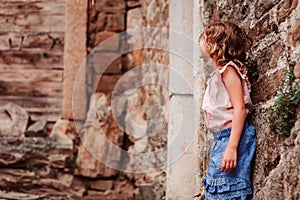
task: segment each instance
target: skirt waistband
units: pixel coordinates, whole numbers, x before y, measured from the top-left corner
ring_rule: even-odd
[[[228,128],[227,128],[217,132],[213,132],[214,139],[217,140],[221,138],[228,137],[230,136],[231,131],[231,127],[230,127]],[[248,127],[249,123],[248,125],[247,119],[246,121],[245,119],[244,128]]]

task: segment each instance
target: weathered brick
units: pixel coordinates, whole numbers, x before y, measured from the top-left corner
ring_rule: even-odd
[[[125,1],[123,0],[102,0],[100,1],[95,1],[94,9],[98,12],[113,13],[124,13],[125,11]]]
[[[118,37],[117,33],[108,31],[102,31],[104,32],[100,32],[95,35],[95,50],[102,51],[118,51],[119,49],[119,35]]]
[[[95,73],[93,86],[94,90],[93,92],[98,92],[109,93],[114,90],[115,85],[121,76],[122,75],[101,75],[103,76],[97,75]]]
[[[105,27],[105,30],[112,31],[116,31],[116,32],[120,31],[124,31],[125,29],[125,23],[124,14],[111,14],[107,16],[107,23]]]
[[[95,73],[99,74],[103,73],[105,74],[109,74],[113,73],[116,74],[120,74],[122,69],[122,60],[121,55],[117,53],[101,52],[96,51],[91,55],[90,55],[92,59],[92,65],[94,69]]]
[[[107,22],[108,14],[104,13],[98,13],[96,22],[97,26],[96,32],[102,31],[106,29],[105,28]]]

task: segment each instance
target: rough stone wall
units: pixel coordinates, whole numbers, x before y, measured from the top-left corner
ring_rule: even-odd
[[[165,68],[147,68],[149,63],[155,62],[168,66],[168,54],[155,49],[151,50],[143,50],[143,41],[159,43],[163,39],[165,46],[168,42],[165,34],[163,38],[154,38],[152,34],[139,38],[141,48],[131,52],[121,53],[137,43],[131,43],[126,34],[116,35],[128,29],[139,28],[146,26],[154,26],[167,27],[168,7],[167,2],[128,0],[116,0],[112,1],[90,0],[88,4],[87,17],[87,54],[86,81],[89,96],[87,117],[83,124],[68,119],[59,119],[48,127],[49,119],[45,119],[34,122],[29,121],[29,115],[24,109],[14,104],[8,104],[4,109],[13,117],[13,122],[10,126],[6,126],[11,121],[6,115],[0,116],[5,125],[0,128],[1,145],[0,160],[1,171],[0,176],[0,198],[22,199],[66,199],[139,199],[163,199],[165,190],[165,172],[161,170],[154,164],[166,162],[166,155],[155,154],[151,159],[143,160],[131,160],[120,152],[116,154],[108,143],[103,142],[103,138],[99,137],[101,131],[115,146],[134,154],[138,154],[150,152],[166,147],[167,127],[166,110],[168,93],[164,87],[153,84],[136,85],[144,81],[155,80],[167,80],[167,73]],[[59,38],[63,37],[57,27],[63,25],[55,20],[60,20],[65,16],[61,15],[53,18],[55,22],[48,21],[35,24],[36,15],[29,13],[23,25],[30,33],[38,30],[47,32],[48,28],[59,33],[54,36],[50,33],[31,35],[25,38],[21,48],[15,44],[20,34],[13,31],[24,30],[19,27],[6,31],[14,36],[11,44],[7,35],[1,36],[1,47],[6,48],[11,45],[14,51],[18,52],[18,60],[13,57],[12,61],[18,62],[8,66],[7,61],[12,50],[3,50],[1,59],[5,63],[4,67],[27,67],[38,67],[63,68],[55,65],[61,61],[63,45]],[[13,10],[21,15],[23,9],[36,9],[40,6],[48,12],[52,11],[64,13],[61,1],[52,0],[48,4],[33,0],[22,3],[26,7],[19,7],[10,1],[6,1],[15,6]],[[155,168],[151,172],[143,173],[128,173],[118,169],[107,166],[93,156],[100,156],[105,159],[115,159],[117,163],[128,165],[132,172],[140,172],[142,166]],[[127,98],[117,98],[117,103],[111,106],[112,91],[119,80],[126,90],[117,91],[117,95],[132,94]],[[54,71],[47,70],[42,73],[46,80],[51,78],[55,81],[60,81],[62,73]],[[21,52],[20,48],[26,49],[32,46],[35,55],[40,56],[38,60],[30,60],[27,53],[32,50]],[[128,71],[132,75],[123,82],[119,79]],[[44,54],[36,53],[41,48],[36,46],[35,42],[48,51]],[[61,92],[53,84],[49,94]],[[155,24],[163,12],[164,20],[159,24]],[[97,45],[109,38],[111,39],[107,45]],[[52,50],[56,52],[57,59],[52,58]],[[163,120],[158,129],[156,121]],[[133,123],[137,124],[143,128],[138,130]],[[113,106],[116,111],[116,116],[112,114]],[[43,83],[32,87],[42,87]],[[35,25],[29,28],[26,23]],[[135,137],[140,135],[147,136],[143,138]],[[111,59],[117,57],[113,62],[109,63]],[[33,80],[37,79],[38,75],[34,75]],[[1,75],[8,75],[7,71]],[[163,116],[156,116],[162,112]],[[91,146],[95,147],[91,153]],[[4,11],[0,5],[0,11]],[[142,69],[141,64],[145,64]]]
[[[154,152],[165,147],[167,142],[168,110],[169,89],[152,83],[168,82],[168,70],[163,67],[169,64],[169,52],[155,48],[142,48],[146,46],[168,48],[168,33],[146,32],[138,39],[138,43],[127,40],[127,34],[113,38],[117,33],[134,28],[152,27],[169,28],[169,0],[118,0],[110,1],[90,0],[88,14],[88,36],[87,51],[91,55],[87,61],[87,85],[90,98],[88,117],[82,128],[75,127],[74,122],[67,120],[57,120],[55,126],[46,128],[47,121],[28,122],[28,113],[23,109],[10,103],[4,108],[14,117],[12,126],[1,126],[0,181],[0,198],[37,198],[44,199],[64,197],[88,199],[123,198],[165,199],[166,172],[153,164],[164,163],[166,154],[158,154],[151,160],[126,160],[132,170],[137,170],[142,164],[146,167],[153,166],[155,170],[150,173],[127,173],[110,168],[92,157],[81,142],[91,145],[102,141],[97,141],[97,132],[102,131],[113,144],[132,153]],[[220,17],[237,21],[241,25],[249,28],[249,34],[255,38],[253,57],[257,62],[258,78],[252,80],[252,96],[254,107],[250,120],[255,126],[257,130],[258,145],[253,179],[256,199],[299,199],[299,129],[299,119],[293,129],[291,136],[287,138],[277,135],[270,130],[270,124],[267,117],[270,105],[274,103],[275,88],[283,78],[283,71],[286,67],[283,56],[286,52],[290,53],[292,60],[299,61],[299,10],[300,5],[297,0],[255,1],[219,1],[205,0],[201,8],[204,24],[210,19]],[[26,98],[20,100],[22,106],[32,102],[40,108],[39,112],[48,112],[46,104],[57,105],[60,101],[62,70],[63,34],[60,25],[64,18],[62,2],[56,0],[44,2],[34,0],[17,4],[7,0],[0,9],[3,15],[8,4],[17,16],[14,22],[9,14],[1,25],[0,43],[1,63],[3,82],[9,89],[4,89],[5,97],[1,97],[1,102],[7,102],[8,95],[28,94],[28,87],[33,90],[29,93],[43,95],[50,94],[58,97],[39,97],[39,104]],[[117,94],[129,95],[128,100],[121,98],[117,102],[117,121],[125,128],[121,131],[112,114],[112,105],[109,104],[114,86],[126,72],[131,72],[129,78],[120,83],[128,89]],[[210,137],[202,134],[199,138],[201,156],[200,165],[200,176],[204,175],[207,165],[207,156]],[[30,83],[40,79],[53,82],[46,87],[44,83],[27,86],[24,82],[24,73],[31,73]],[[95,148],[103,157],[111,155],[112,150],[107,144]],[[99,43],[111,37],[110,45],[92,51]],[[24,8],[28,12],[42,7],[38,18],[35,13],[23,13]],[[120,56],[120,52],[133,47],[142,47]],[[293,70],[299,80],[299,62]],[[138,130],[131,122],[136,122],[146,128]],[[128,159],[121,153],[115,157],[121,161]],[[13,87],[15,78],[24,83]],[[119,57],[110,64],[107,62],[114,56]],[[34,106],[27,111],[34,112],[38,110]],[[82,142],[78,137],[79,132],[84,136]],[[103,72],[101,66],[110,66]],[[134,136],[147,135],[147,139]],[[153,63],[163,65],[155,68]],[[102,72],[101,80],[96,80]],[[148,83],[141,86],[135,83]],[[47,103],[41,103],[45,98]]]
[[[168,7],[167,2],[154,1],[122,0],[115,1],[89,1],[88,39],[87,48],[89,55],[87,61],[87,82],[91,98],[88,118],[83,126],[82,132],[84,136],[83,143],[90,145],[98,140],[95,132],[103,131],[114,144],[132,154],[147,154],[166,147],[167,129],[166,109],[168,96],[168,91],[163,87],[155,84],[156,81],[167,80],[167,68],[155,68],[148,67],[149,64],[158,63],[166,67],[168,63],[168,54],[155,49],[144,49],[144,47],[165,41],[164,45],[168,44],[167,35],[163,38],[153,37],[152,32],[142,34],[129,31],[132,29],[154,26],[167,27],[167,20],[158,20],[159,14],[164,13],[164,18],[168,17]],[[108,198],[128,198],[163,199],[165,190],[165,172],[158,169],[157,163],[163,163],[166,159],[166,155],[155,154],[151,159],[140,160],[120,154],[113,156],[125,165],[130,172],[125,172],[121,170],[116,170],[104,165],[91,156],[81,143],[78,152],[76,174],[97,180],[101,184],[110,186],[105,189],[93,187],[87,187],[88,196],[102,196]],[[107,143],[96,151],[99,152],[108,152],[106,156],[113,152]],[[148,168],[152,167],[155,169],[150,172],[141,173],[141,166]],[[112,105],[113,95],[117,95],[116,102]],[[113,118],[112,109],[117,110]],[[108,128],[103,122],[111,123]],[[163,120],[161,124],[157,124],[158,120]],[[101,109],[100,114],[93,115],[94,111],[98,114]],[[95,101],[97,106],[93,107]],[[163,113],[162,117],[157,115]],[[117,88],[121,85],[121,89]]]
[[[129,142],[124,128],[124,121],[127,114],[127,101],[123,98],[118,98],[118,102],[112,106],[111,99],[114,88],[126,70],[125,55],[122,55],[122,51],[127,45],[126,40],[120,32],[126,31],[127,11],[128,13],[127,2],[123,0],[117,0],[115,1],[89,1],[88,11],[87,48],[88,55],[86,60],[87,64],[87,92],[90,100],[87,118],[80,132],[82,133],[81,142],[78,148],[76,174],[82,177],[87,181],[86,190],[87,196],[94,199],[113,198],[120,199],[125,198],[132,199],[140,195],[139,190],[130,176],[123,172],[118,168],[113,168],[106,165],[108,163],[102,163],[98,158],[107,156],[106,160],[112,158],[121,163],[125,159],[122,154],[113,152],[109,143],[104,143],[103,145],[95,146],[95,149],[85,148],[97,144],[103,143],[103,139],[99,138],[100,132],[104,133],[105,137],[120,149],[128,150]],[[116,105],[117,114],[114,117],[111,108]],[[124,93],[127,91],[120,91]]]
[[[169,61],[169,53],[161,49],[168,49],[168,33],[159,31],[147,30],[143,32],[143,37],[137,40],[139,44],[133,43],[130,44],[135,50],[127,54],[127,69],[138,69],[137,73],[140,77],[142,84],[132,96],[131,101],[136,103],[132,104],[128,104],[128,110],[131,114],[131,118],[136,122],[140,122],[140,125],[145,124],[147,127],[144,133],[146,137],[141,139],[132,137],[132,136],[142,134],[131,126],[131,122],[126,117],[126,132],[130,135],[129,140],[135,144],[129,147],[129,152],[134,153],[154,153],[154,160],[144,160],[146,168],[152,167],[153,171],[143,174],[132,174],[136,180],[136,184],[140,187],[142,195],[145,199],[165,199],[165,186],[166,173],[163,169],[159,169],[167,158],[166,150],[161,154],[156,152],[166,148],[167,142],[167,129],[168,125],[167,110],[169,96],[169,92],[166,86],[168,78],[168,72],[167,68]],[[137,28],[149,28],[153,27],[160,28],[168,28],[168,1],[162,1],[148,0],[140,2],[140,6],[135,6],[127,12],[127,30]],[[131,163],[133,168],[138,168],[139,163]],[[140,46],[144,49],[139,49]]]
[[[109,41],[109,45],[101,45],[101,42],[121,32],[126,30],[125,20],[126,14],[126,2],[123,0],[117,0],[113,1],[94,1],[94,4],[89,0],[88,17],[88,35],[87,50],[89,54],[87,62],[88,62],[87,73],[87,82],[89,89],[89,93],[99,92],[108,93],[112,92],[114,85],[122,73],[123,67],[122,62],[122,58],[119,54],[123,44],[121,44],[122,39],[117,36],[113,39]],[[113,63],[109,63],[112,57],[118,57]],[[103,77],[99,80],[98,80],[100,76]]]
[[[296,123],[291,135],[287,138],[276,134],[272,131],[269,119],[267,114],[273,114],[269,108],[274,102],[274,98],[276,94],[276,87],[283,83],[284,75],[284,71],[287,67],[284,56],[286,53],[290,54],[292,60],[296,61],[294,72],[299,82],[299,60],[300,56],[299,35],[299,18],[300,4],[298,0],[287,0],[265,1],[261,0],[253,1],[217,1],[205,0],[202,7],[205,25],[211,19],[215,19],[219,18],[232,20],[248,29],[248,33],[254,38],[253,55],[251,59],[257,62],[257,69],[258,77],[251,79],[252,83],[252,98],[254,105],[254,109],[249,121],[253,123],[257,131],[257,147],[253,177],[254,189],[254,199],[299,199],[299,156],[296,156],[299,151],[298,139],[299,133],[299,119]],[[299,107],[298,109],[298,120],[299,118]],[[249,73],[249,78],[253,75]],[[207,170],[205,165],[203,170]]]
[[[58,120],[61,114],[63,70],[64,27],[65,13],[65,2],[56,0],[42,1],[33,0],[28,1],[1,0],[0,11],[1,16],[0,23],[0,71],[0,106],[10,102],[16,103],[26,109],[33,120],[37,120],[43,117],[50,121]]]

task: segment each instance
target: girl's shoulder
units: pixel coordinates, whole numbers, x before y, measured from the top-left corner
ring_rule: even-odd
[[[234,68],[240,76],[242,79],[246,79],[246,75],[242,74],[239,68],[233,61],[230,61],[220,69],[218,69],[219,73],[221,74],[226,70],[228,66],[230,66],[234,67]]]
[[[233,61],[229,61],[228,63],[224,65],[221,69],[218,69],[218,72],[221,74],[226,70],[228,66],[232,66],[237,72],[239,75],[244,81],[250,93],[251,91],[251,84],[248,79],[248,76],[246,74],[242,74],[240,69],[239,68]]]

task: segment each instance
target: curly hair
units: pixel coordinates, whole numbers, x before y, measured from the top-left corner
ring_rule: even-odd
[[[246,33],[245,30],[233,22],[227,21],[216,20],[209,23],[205,28],[202,34],[200,35],[199,40],[203,37],[206,44],[207,51],[211,58],[212,58],[216,61],[218,68],[223,67],[227,62],[231,60],[236,63],[243,74],[247,74],[247,68],[244,63],[246,62],[247,53],[251,54],[251,48],[253,41]]]

